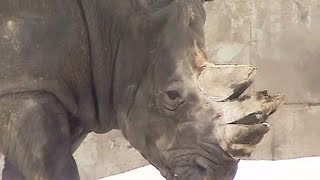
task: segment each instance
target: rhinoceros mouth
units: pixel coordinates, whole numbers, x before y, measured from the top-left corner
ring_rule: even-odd
[[[234,159],[228,154],[217,144],[203,141],[198,144],[197,148],[184,148],[176,151],[172,153],[177,155],[173,156],[169,162],[171,162],[171,168],[164,173],[162,173],[166,178],[168,180],[195,180],[216,179],[212,177],[219,177],[219,175],[223,174],[222,178],[223,177],[228,177],[233,178],[237,169],[238,160]]]

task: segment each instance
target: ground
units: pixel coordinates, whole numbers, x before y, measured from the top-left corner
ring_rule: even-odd
[[[318,170],[320,162],[320,157],[314,157],[312,158],[306,158],[290,160],[274,161],[254,161],[246,160],[240,161],[238,171],[236,176],[234,180],[257,180],[255,179],[264,180],[320,180],[320,174]],[[165,180],[155,168],[151,166],[144,166],[146,167],[136,169],[125,173],[114,176],[108,177],[100,180],[125,180],[132,179],[147,180],[151,179],[156,180]]]

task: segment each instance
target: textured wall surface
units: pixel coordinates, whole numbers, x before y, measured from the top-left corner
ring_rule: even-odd
[[[208,22],[206,29],[208,52],[209,57],[212,62],[225,64],[228,63],[249,63],[258,67],[258,72],[252,89],[257,90],[269,89],[270,95],[281,92],[287,95],[286,105],[281,108],[269,120],[272,126],[272,130],[264,139],[250,158],[255,159],[281,159],[320,155],[320,143],[317,142],[320,137],[320,121],[319,117],[320,111],[320,34],[320,0],[217,0],[207,5]]]
[[[250,159],[282,159],[306,156],[320,155],[320,67],[320,0],[216,0],[206,5],[207,14],[206,35],[208,57],[213,63],[227,64],[231,63],[244,64],[255,64],[259,69],[252,89],[257,90],[269,89],[271,94],[281,92],[287,94],[287,102],[270,119],[272,130],[267,134]],[[105,135],[90,134],[75,154],[76,159],[82,179],[89,180],[118,173],[147,164],[138,152],[132,148],[119,131],[113,131]]]

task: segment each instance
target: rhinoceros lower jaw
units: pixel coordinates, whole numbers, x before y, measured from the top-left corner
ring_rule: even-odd
[[[160,171],[163,176],[168,180],[194,180],[219,179],[223,178],[224,179],[232,179],[234,176],[237,169],[238,160],[236,160],[233,158],[216,143],[207,139],[198,139],[200,140],[192,144],[195,146],[189,146],[188,148],[176,149],[171,150],[166,152],[171,154],[167,154],[168,159],[165,168],[157,167]]]
[[[239,162],[230,157],[230,159],[232,159],[232,163],[228,162],[229,163],[223,162],[213,162],[210,160],[200,156],[196,158],[195,157],[192,164],[183,165],[175,167],[173,171],[174,173],[166,177],[167,180],[213,180],[217,179],[218,180],[218,177],[224,177],[224,179],[233,179],[234,176],[237,169],[237,163]],[[216,154],[216,156],[220,155],[221,154]]]

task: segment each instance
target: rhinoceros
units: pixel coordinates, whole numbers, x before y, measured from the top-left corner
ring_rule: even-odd
[[[283,95],[270,96],[264,91],[246,95],[242,95],[252,82],[256,68],[249,65],[217,65],[209,62],[206,55],[204,33],[204,26],[206,16],[202,0],[17,0],[0,0],[0,151],[5,157],[5,167],[3,171],[3,180],[78,180],[79,175],[75,161],[72,155],[89,132],[106,133],[113,129],[120,129],[127,140],[152,164],[169,180],[231,180],[235,175],[239,158],[249,155],[269,129],[266,119],[272,114],[283,100]]]

